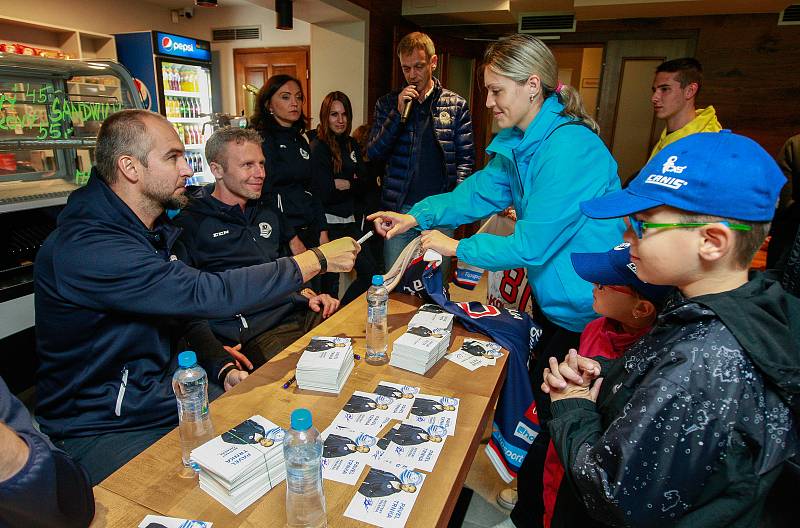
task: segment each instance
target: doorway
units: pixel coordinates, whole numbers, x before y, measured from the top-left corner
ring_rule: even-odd
[[[303,106],[305,115],[310,118],[310,96],[309,47],[305,46],[297,47],[265,48],[234,49],[234,65],[236,92],[236,110],[239,115],[244,111],[246,116],[249,111],[246,107],[247,95],[243,85],[248,83],[259,90],[271,76],[281,74],[291,75],[299,80],[305,97]]]
[[[650,151],[662,132],[665,123],[656,121],[650,100],[652,81],[656,67],[663,61],[682,57],[693,56],[696,42],[692,39],[671,39],[667,40],[608,40],[606,48],[597,117],[601,136],[617,162],[620,179],[625,182],[634,177],[649,158]]]

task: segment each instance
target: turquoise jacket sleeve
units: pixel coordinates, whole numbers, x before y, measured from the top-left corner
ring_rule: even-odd
[[[532,159],[523,178],[523,191],[514,194],[514,203],[517,213],[517,221],[514,234],[505,237],[488,234],[479,234],[460,241],[457,252],[457,257],[470,264],[490,270],[501,270],[524,266],[533,268],[544,265],[573,239],[589,220],[579,209],[579,202],[611,192],[610,182],[617,182],[615,161],[595,135],[584,127],[572,126],[555,133],[546,147]],[[480,185],[481,192],[486,193],[489,186]]]
[[[509,183],[509,177],[514,167],[507,167],[507,161],[500,156],[495,156],[484,169],[476,172],[466,179],[451,192],[428,197],[414,205],[408,213],[415,217],[421,229],[429,229],[435,227],[455,227],[487,217],[512,205],[512,195]]]

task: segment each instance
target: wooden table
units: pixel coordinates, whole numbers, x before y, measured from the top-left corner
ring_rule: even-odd
[[[443,358],[424,376],[386,365],[374,366],[358,361],[340,395],[281,387],[291,376],[304,347],[312,335],[351,337],[356,354],[365,355],[366,300],[362,298],[347,306],[279,354],[233,389],[211,404],[212,419],[218,434],[225,431],[257,413],[284,427],[289,427],[291,410],[300,407],[311,409],[315,425],[320,431],[327,427],[355,390],[372,391],[381,380],[421,387],[421,393],[460,398],[456,434],[448,439],[432,473],[427,477],[407,523],[409,527],[446,526],[475,455],[482,435],[493,411],[505,373],[506,353],[493,367],[484,367],[472,372]],[[285,525],[285,481],[238,515],[232,513],[200,489],[195,478],[180,478],[182,466],[178,432],[177,428],[95,487],[99,505],[114,507],[109,499],[125,499],[141,507],[168,516],[213,521],[215,528],[281,526]],[[328,512],[328,527],[369,526],[342,515],[362,481],[354,487],[325,479],[324,486]],[[391,342],[404,332],[408,321],[421,303],[417,298],[401,294],[391,294],[388,321]],[[467,332],[456,322],[450,351],[460,347],[465,337],[482,337]],[[104,526],[131,526],[130,522],[110,517]]]

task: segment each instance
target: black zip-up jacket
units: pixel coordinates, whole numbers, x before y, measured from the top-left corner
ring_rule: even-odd
[[[381,160],[387,163],[382,185],[382,206],[387,209],[399,211],[407,195],[412,179],[410,175],[419,154],[413,147],[418,132],[415,128],[416,120],[411,119],[405,124],[401,124],[397,104],[398,90],[378,98],[375,108],[375,118],[367,150],[369,159],[373,161]],[[475,160],[471,118],[466,100],[454,92],[443,88],[438,79],[434,78],[434,89],[430,97],[434,134],[443,153],[447,186],[443,191],[450,191],[462,180],[472,174]]]
[[[177,411],[170,381],[177,361],[173,349],[174,319],[228,317],[281,300],[302,286],[301,271],[293,259],[283,258],[271,263],[215,273],[202,272],[181,261],[182,245],[176,242],[180,231],[162,216],[150,231],[94,171],[86,186],[73,192],[58,219],[57,229],[48,237],[37,255],[34,272],[37,349],[40,365],[37,374],[37,417],[43,432],[56,439],[87,436],[108,432],[130,431],[177,424]]]
[[[326,224],[322,202],[312,193],[312,170],[310,146],[297,127],[285,127],[278,125],[272,125],[259,131],[263,138],[262,149],[265,157],[266,175],[264,191],[276,195],[279,208],[287,218],[289,224],[296,230],[309,227],[316,231],[326,230]]]
[[[342,160],[342,166],[340,172],[334,172],[332,153],[329,145],[317,137],[311,142],[314,194],[319,197],[323,205],[325,213],[345,218],[363,213],[356,208],[356,197],[365,193],[366,175],[366,169],[357,143],[349,136],[339,135],[336,139],[340,149]],[[339,190],[335,188],[334,179],[348,180],[352,186],[346,190]]]
[[[204,188],[172,221],[183,229],[180,238],[191,258],[194,266],[204,271],[220,272],[245,266],[250,266],[272,262],[289,254],[288,242],[295,236],[294,231],[274,205],[275,197],[265,194],[260,200],[252,200],[247,203],[244,212],[238,205],[228,206],[212,196],[214,185]],[[278,325],[286,316],[299,307],[308,306],[308,300],[297,293],[293,292],[265,306],[228,317],[211,318],[208,323],[215,335],[226,344],[246,343],[250,339]]]
[[[550,432],[574,494],[581,498],[590,516],[606,525],[647,527],[668,526],[703,527],[757,526],[768,490],[777,478],[785,461],[797,451],[797,420],[800,403],[800,300],[785,293],[779,283],[760,275],[733,291],[687,299],[676,292],[652,330],[600,375],[604,378],[597,404],[578,397],[553,402]],[[552,526],[591,526],[593,521],[579,518],[559,493]]]
[[[91,522],[95,511],[92,488],[85,470],[62,451],[55,448],[48,439],[34,428],[30,415],[20,401],[12,394],[2,378],[0,378],[0,421],[9,427],[28,445],[29,455],[26,464],[11,478],[0,483],[0,527],[44,528],[49,527],[72,528],[85,527]]]

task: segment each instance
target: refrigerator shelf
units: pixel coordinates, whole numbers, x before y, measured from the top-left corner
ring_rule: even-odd
[[[202,123],[208,121],[209,117],[187,118],[167,117],[168,121],[175,123]]]
[[[198,92],[179,91],[171,90],[164,90],[164,96],[186,97],[195,98],[199,99],[202,98],[202,94]]]
[[[185,144],[184,147],[189,150],[203,150],[204,148],[204,144]]]

